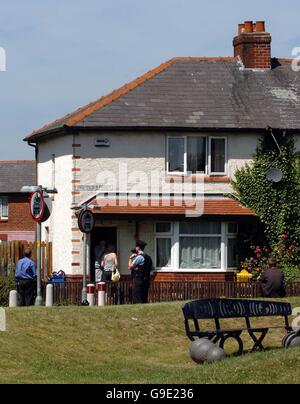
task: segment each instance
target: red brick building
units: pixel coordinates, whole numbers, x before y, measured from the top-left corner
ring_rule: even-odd
[[[28,201],[29,195],[20,192],[23,185],[32,185],[36,183],[36,166],[34,161],[0,161],[0,243],[18,240],[34,241],[35,237],[35,224],[30,215]]]

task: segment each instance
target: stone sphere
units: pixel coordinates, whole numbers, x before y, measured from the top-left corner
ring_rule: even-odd
[[[289,348],[291,348],[300,347],[300,336],[296,336],[293,338],[292,339],[289,344]]]
[[[220,348],[215,346],[216,347],[212,347],[208,352],[207,357],[207,362],[209,363],[213,363],[219,361],[220,361],[226,358],[226,354],[224,350]]]
[[[283,339],[283,344],[284,348],[289,348],[290,344],[290,343],[293,339],[294,338],[298,335],[297,334],[296,332],[290,332],[290,333],[286,335]]]
[[[207,359],[207,355],[210,349],[211,349],[216,346],[209,340],[207,339],[198,339],[200,340],[193,341],[190,348],[190,354],[193,361],[199,364],[204,363]]]

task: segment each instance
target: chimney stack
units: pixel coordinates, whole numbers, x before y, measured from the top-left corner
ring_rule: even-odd
[[[234,57],[240,57],[245,67],[255,69],[271,69],[271,35],[265,31],[265,21],[257,21],[255,24],[251,21],[247,21],[243,24],[239,24],[238,29],[238,36],[234,38],[233,44],[234,46]]]

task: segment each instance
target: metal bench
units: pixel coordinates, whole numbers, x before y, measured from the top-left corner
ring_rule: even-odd
[[[212,299],[208,300],[200,300],[187,303],[183,307],[183,311],[187,336],[192,341],[198,338],[207,338],[211,340],[215,343],[220,343],[220,347],[224,348],[225,343],[228,339],[233,338],[238,342],[239,348],[238,354],[244,353],[244,344],[241,337],[244,331],[247,331],[254,343],[252,351],[260,350],[264,350],[263,341],[271,328],[285,328],[288,334],[292,333],[292,329],[289,324],[289,317],[292,313],[292,308],[290,304],[279,302],[273,302],[246,300],[222,299]],[[281,327],[252,327],[251,322],[251,318],[260,318],[263,317],[282,317],[285,324]],[[225,319],[237,319],[240,318],[245,318],[245,328],[231,329],[227,330],[221,328],[220,320]],[[201,329],[200,324],[200,320],[211,320],[212,318],[215,323],[215,330],[207,331]]]

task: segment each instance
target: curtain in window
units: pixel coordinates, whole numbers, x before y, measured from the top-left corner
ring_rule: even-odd
[[[188,163],[187,170],[190,172],[195,173],[199,172],[204,174],[206,167],[206,137],[188,137],[187,142],[187,149]]]
[[[169,138],[168,141],[169,157],[168,155],[169,165],[169,172],[184,172],[184,164],[185,146],[185,142],[183,138]]]
[[[221,237],[180,237],[180,269],[212,269],[221,268]]]
[[[158,239],[157,240],[157,268],[170,267],[171,267],[171,252],[172,244],[171,239],[167,238],[160,238]]]
[[[235,238],[229,238],[228,241],[228,268],[233,268],[237,267],[237,239]]]
[[[225,139],[211,139],[211,172],[214,173],[224,173],[225,171],[225,163],[226,159],[225,154],[225,146],[226,144]]]

